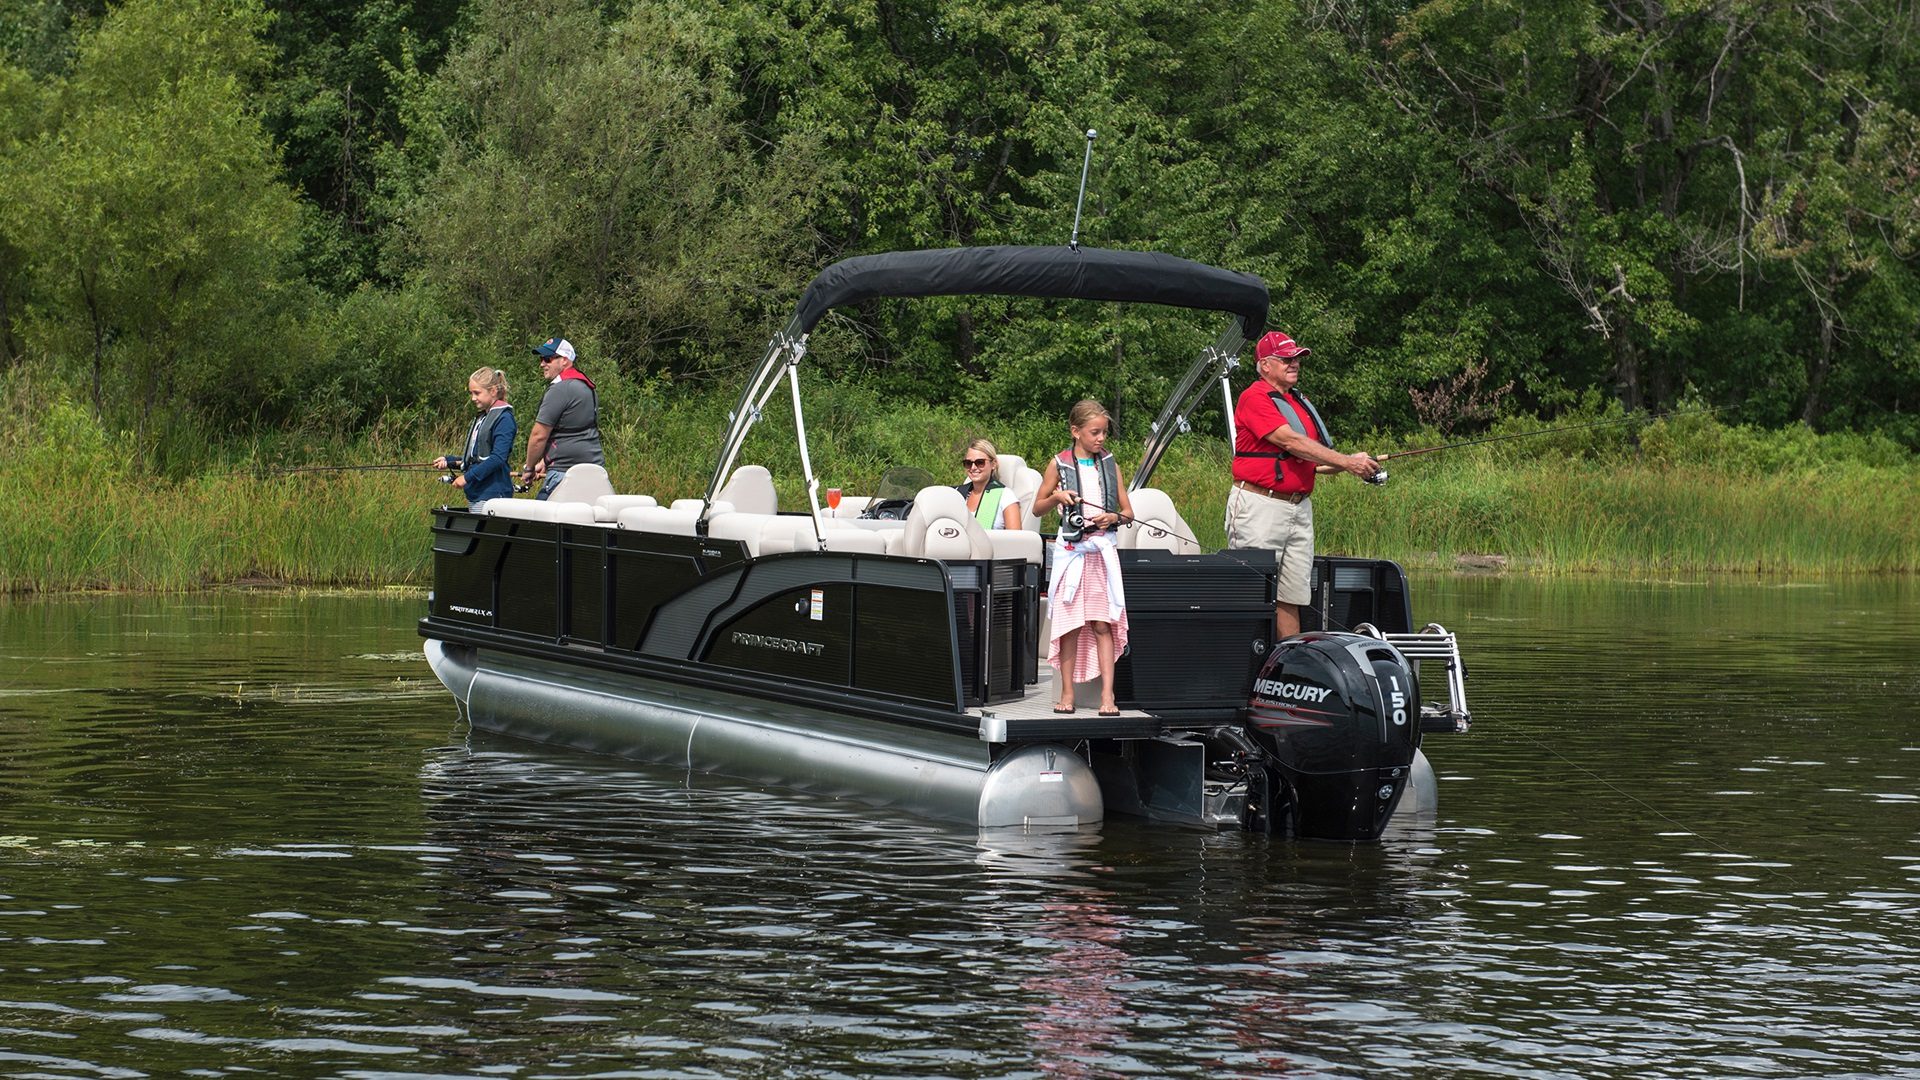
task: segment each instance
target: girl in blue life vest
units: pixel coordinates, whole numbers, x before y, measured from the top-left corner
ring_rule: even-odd
[[[1124,591],[1114,537],[1119,522],[1131,518],[1131,503],[1113,456],[1105,450],[1112,420],[1100,402],[1084,399],[1073,406],[1068,420],[1074,444],[1048,461],[1032,510],[1037,516],[1062,506],[1061,525],[1057,534],[1048,591],[1051,628],[1049,663],[1056,669],[1058,692],[1054,713],[1073,713],[1075,684],[1100,678],[1099,713],[1104,716],[1120,715],[1114,697],[1114,666],[1128,646]]]
[[[966,500],[968,508],[982,527],[988,529],[1020,529],[1021,523],[1019,502],[998,478],[998,453],[993,444],[985,438],[976,438],[962,452],[961,463],[967,479],[956,488]]]
[[[513,410],[506,400],[508,389],[505,373],[498,369],[483,367],[470,375],[468,393],[479,414],[470,432],[464,454],[443,456],[435,459],[433,466],[458,472],[452,484],[464,491],[472,509],[479,509],[487,499],[513,496],[513,484],[508,463],[517,432]]]

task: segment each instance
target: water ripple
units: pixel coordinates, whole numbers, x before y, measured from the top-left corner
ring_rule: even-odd
[[[1443,782],[1440,818],[1355,851],[1111,822],[1094,831],[978,834],[815,797],[469,736],[416,657],[417,600],[250,597],[188,602],[123,599],[0,608],[0,646],[25,680],[0,699],[0,796],[10,811],[0,841],[0,1060],[10,1072],[136,1076],[219,1070],[330,1076],[1373,1076],[1390,1072],[1565,1077],[1920,1075],[1909,1031],[1920,982],[1920,857],[1909,809],[1920,797],[1920,766],[1906,722],[1920,707],[1901,641],[1920,637],[1909,593],[1859,601],[1839,586],[1776,591],[1749,605],[1719,587],[1671,589],[1443,581],[1423,595],[1471,643],[1477,732],[1429,745]],[[1817,633],[1835,600],[1883,616],[1888,636]],[[1630,639],[1646,667],[1594,663]]]

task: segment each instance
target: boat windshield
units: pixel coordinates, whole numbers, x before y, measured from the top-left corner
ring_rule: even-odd
[[[910,467],[893,467],[883,474],[875,490],[874,499],[878,501],[899,500],[913,500],[923,488],[936,485],[938,481],[926,470]]]

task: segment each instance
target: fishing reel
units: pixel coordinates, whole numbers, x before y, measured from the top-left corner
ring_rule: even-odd
[[[1388,470],[1381,468],[1375,471],[1371,476],[1364,478],[1364,482],[1373,485],[1383,485],[1387,483],[1389,478]]]
[[[1081,508],[1082,504],[1075,503],[1061,510],[1062,527],[1069,531],[1084,531],[1087,525],[1086,517]]]

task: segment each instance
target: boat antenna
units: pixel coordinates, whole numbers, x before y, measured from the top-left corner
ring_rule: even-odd
[[[1069,242],[1069,250],[1078,251],[1078,233],[1090,165],[1091,152],[1097,133],[1096,129],[1090,128],[1085,131],[1086,144],[1073,224]]]

